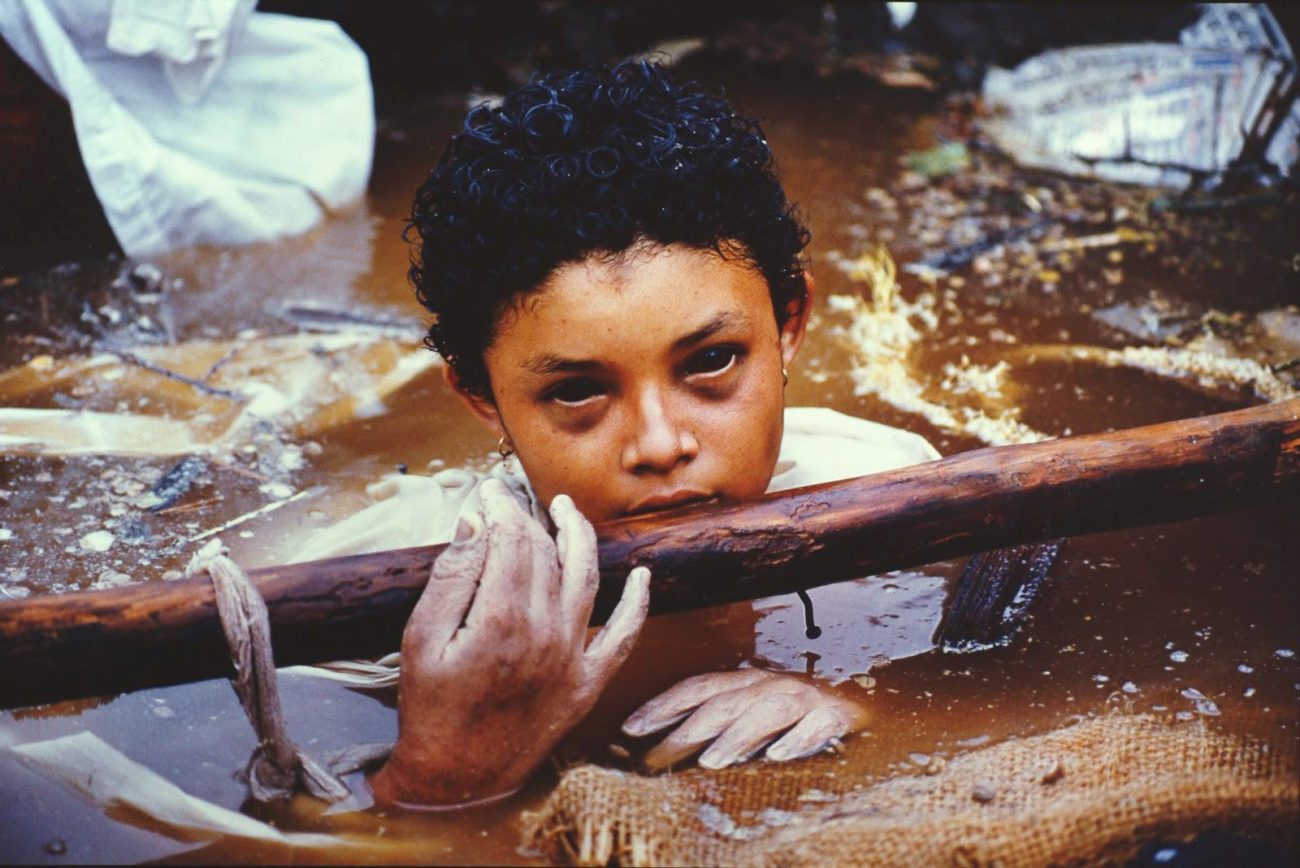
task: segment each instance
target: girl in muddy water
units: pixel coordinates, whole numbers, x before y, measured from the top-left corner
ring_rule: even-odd
[[[421,301],[435,316],[427,342],[444,357],[447,381],[499,441],[502,459],[486,475],[451,469],[430,477],[395,475],[372,487],[376,503],[322,535],[297,557],[301,560],[451,540],[402,636],[398,744],[371,782],[378,801],[431,808],[476,803],[514,792],[591,708],[637,640],[648,605],[648,570],[633,570],[610,622],[588,644],[586,631],[597,580],[594,522],[861,475],[938,457],[921,437],[822,409],[784,409],[784,384],[808,322],[814,284],[800,257],[809,237],[783,192],[759,125],[693,85],[676,85],[662,68],[631,62],[614,68],[542,75],[495,106],[473,109],[416,197],[409,230],[417,249],[411,276]],[[628,736],[646,736],[681,722],[645,759],[650,766],[665,766],[698,752],[701,766],[720,769],[759,752],[776,761],[806,756],[862,724],[865,709],[797,676],[751,668],[691,677],[639,708],[622,726]]]

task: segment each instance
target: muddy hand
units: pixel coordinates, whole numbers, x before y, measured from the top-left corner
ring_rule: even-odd
[[[594,530],[566,496],[556,497],[550,512],[559,533],[554,541],[499,483],[491,479],[480,486],[481,510],[461,519],[452,542],[434,564],[430,580],[404,631],[399,699],[399,738],[391,759],[372,779],[377,801],[429,807],[469,803],[509,793],[522,784],[556,744],[586,713],[626,656],[644,621],[648,602],[649,571],[639,567],[629,575],[623,597],[602,631],[585,647],[586,630],[599,580]]]
[[[865,722],[864,708],[794,676],[751,668],[690,677],[639,708],[623,725],[624,734],[638,738],[683,722],[645,756],[646,766],[657,770],[682,760],[709,744],[699,758],[700,766],[717,770],[747,759],[772,741],[765,754],[768,759],[782,761],[811,755]]]

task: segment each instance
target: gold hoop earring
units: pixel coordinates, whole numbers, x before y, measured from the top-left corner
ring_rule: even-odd
[[[511,446],[507,444],[506,438],[504,435],[499,439],[498,448],[498,452],[502,460],[505,460],[514,455],[515,451]]]
[[[788,386],[789,378],[787,369],[784,367],[782,368],[783,382],[783,386]]]

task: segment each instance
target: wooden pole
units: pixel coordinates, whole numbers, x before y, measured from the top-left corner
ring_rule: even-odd
[[[606,618],[632,565],[649,564],[653,571],[651,607],[656,614],[762,597],[1012,545],[1176,520],[1300,497],[1300,398],[1229,413],[1111,433],[973,451],[919,466],[786,492],[743,503],[709,505],[612,522],[598,527],[602,585],[593,622]],[[207,579],[158,582],[0,603],[0,707],[8,708],[230,675],[231,669]],[[267,601],[279,666],[369,655],[394,650],[440,546],[429,546],[255,570],[250,575]]]

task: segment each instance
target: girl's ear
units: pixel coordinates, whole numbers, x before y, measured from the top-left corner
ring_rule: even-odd
[[[791,300],[786,309],[786,319],[780,330],[780,341],[783,366],[788,367],[792,364],[804,337],[815,297],[815,284],[811,273],[805,270],[804,277],[806,292],[803,298]]]
[[[482,422],[492,433],[498,439],[507,435],[501,420],[499,411],[494,402],[488,397],[483,397],[469,390],[457,375],[452,365],[443,362],[444,379],[466,405],[474,416]]]

